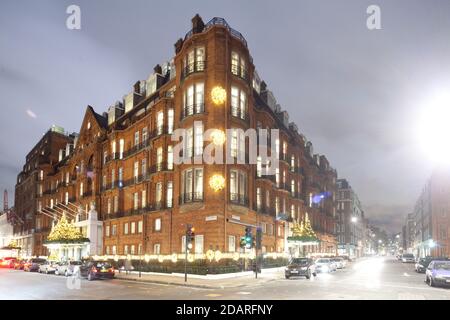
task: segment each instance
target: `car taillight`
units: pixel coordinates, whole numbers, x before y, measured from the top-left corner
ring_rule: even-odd
[[[115,271],[114,268],[110,268],[108,271],[112,273],[116,272]]]
[[[92,272],[96,273],[98,271],[97,268],[93,267],[92,270]]]

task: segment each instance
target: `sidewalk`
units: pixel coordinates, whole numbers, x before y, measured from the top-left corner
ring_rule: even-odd
[[[152,273],[142,272],[140,277],[137,271],[128,272],[127,275],[124,270],[123,272],[114,274],[116,279],[141,282],[161,284],[183,286],[207,289],[219,289],[244,287],[251,284],[251,285],[264,283],[280,277],[283,273],[284,267],[278,268],[262,269],[262,273],[259,273],[257,279],[255,279],[255,275],[252,271],[215,275],[208,275],[204,276],[200,275],[192,275],[188,274],[188,279],[185,283],[184,274],[176,273],[167,274],[161,273]]]

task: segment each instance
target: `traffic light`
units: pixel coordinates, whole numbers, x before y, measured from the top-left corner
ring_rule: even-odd
[[[245,248],[250,249],[252,248],[253,244],[253,239],[251,227],[246,227],[245,230],[245,244],[246,242]]]
[[[195,229],[192,225],[188,224],[186,230],[186,245],[188,249],[191,249],[192,247],[192,241],[194,240],[195,236]]]
[[[243,237],[241,237],[240,242],[240,248],[243,249],[246,247],[246,243],[245,236]]]
[[[255,248],[258,250],[261,250],[262,246],[262,229],[261,227],[257,227],[256,234]]]

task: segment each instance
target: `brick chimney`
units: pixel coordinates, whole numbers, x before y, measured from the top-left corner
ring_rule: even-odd
[[[192,29],[194,34],[199,33],[200,33],[203,31],[204,27],[205,26],[203,21],[199,14],[196,14],[192,19]]]
[[[158,63],[154,68],[154,73],[158,74],[162,74],[162,69],[160,65]]]

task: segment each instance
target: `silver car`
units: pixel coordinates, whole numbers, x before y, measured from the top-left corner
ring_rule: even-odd
[[[75,269],[80,267],[82,264],[82,262],[80,261],[66,261],[59,263],[56,269],[55,274],[58,275],[70,276],[73,275]]]
[[[316,271],[318,273],[328,273],[336,271],[337,268],[335,263],[329,258],[320,258],[315,261]]]
[[[47,261],[39,265],[39,267],[38,272],[41,273],[49,274],[51,273],[55,273],[56,268],[57,264],[57,262],[55,261]]]
[[[336,258],[331,258],[331,260],[336,264],[336,268],[338,269],[342,269],[345,268],[346,264],[346,261],[344,259],[339,257],[334,257]]]

